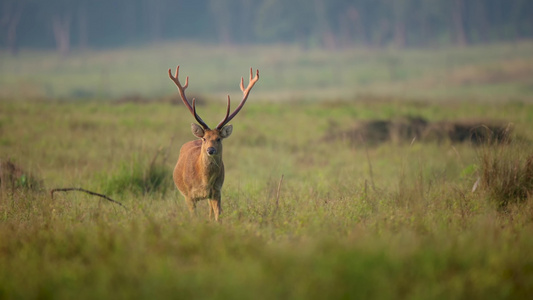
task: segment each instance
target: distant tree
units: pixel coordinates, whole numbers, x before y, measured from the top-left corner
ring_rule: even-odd
[[[337,40],[336,35],[333,31],[332,26],[330,22],[330,17],[328,9],[328,4],[333,4],[324,0],[314,0],[313,5],[314,3],[315,18],[317,25],[316,30],[319,37],[323,46],[328,49],[337,49]]]
[[[2,31],[2,35],[5,34],[5,43],[8,50],[11,54],[16,55],[18,51],[17,38],[17,29],[23,12],[26,5],[26,2],[23,0],[6,0],[8,1],[3,1],[1,6],[2,12],[0,19],[0,27]]]
[[[219,43],[226,44],[231,44],[237,42],[249,42],[254,40],[254,24],[257,22],[254,19],[259,1],[247,0],[209,0],[208,5],[213,27]]]
[[[70,51],[70,31],[72,16],[72,12],[66,11],[68,12],[54,14],[51,18],[52,24],[53,34],[55,39],[57,50],[62,56],[68,55]]]
[[[222,44],[258,42],[263,43],[296,43],[310,47],[319,47],[334,49],[362,44],[373,47],[392,45],[399,47],[423,46],[450,43],[459,45],[528,38],[533,38],[533,0],[290,0],[77,0],[0,0],[0,45],[15,54],[19,47],[54,47],[63,55],[67,55],[74,44],[81,49],[88,47],[110,47],[157,42],[165,40],[177,40],[190,39],[216,42]]]
[[[451,18],[453,26],[453,29],[455,44],[462,46],[467,45],[467,38],[465,29],[464,18],[465,4],[464,0],[453,0],[452,5],[451,14]]]
[[[348,4],[345,10],[340,11],[338,20],[339,22],[339,43],[344,47],[348,47],[353,45],[358,36],[363,36],[364,34],[362,30],[360,11],[356,6],[352,4]]]
[[[83,50],[87,48],[89,44],[88,29],[88,18],[87,1],[85,0],[79,0],[79,3],[77,11],[78,35],[78,40],[79,48]]]
[[[315,40],[320,39],[317,31],[316,12],[314,2],[310,3],[306,0],[295,0],[291,1],[275,0],[263,0],[257,8],[254,26],[256,36],[263,42],[288,42],[299,43],[304,45],[315,44]]]
[[[407,21],[408,15],[412,13],[411,8],[410,10],[409,4],[410,4],[408,0],[392,0],[391,6],[392,8],[392,13],[394,26],[393,35],[393,42],[396,46],[401,48],[406,46],[407,42]]]
[[[470,2],[466,3],[467,5],[468,18],[465,20],[469,35],[471,41],[480,41],[485,42],[489,41],[490,37],[491,25],[489,19],[488,11],[488,7],[486,4],[487,0],[471,0]]]
[[[166,7],[166,0],[144,0],[142,4],[142,10],[148,30],[148,36],[150,41],[155,42],[161,41],[163,37],[163,29],[164,19],[165,15],[164,14]]]
[[[508,10],[509,10],[504,27],[506,28],[506,32],[513,38],[524,38],[528,36],[531,37],[533,33],[533,1],[529,0],[512,0],[508,2]]]
[[[233,28],[232,23],[232,19],[234,15],[234,11],[232,11],[234,4],[235,0],[210,0],[209,4],[210,12],[213,17],[214,26],[218,37],[218,41],[223,44],[231,44],[233,40],[233,36],[232,32]]]
[[[72,22],[76,15],[77,10],[76,8],[80,1],[62,0],[49,0],[45,2],[36,1],[32,8],[39,11],[46,23],[44,27],[46,28],[50,28],[55,42],[56,49],[60,55],[65,56],[69,54],[71,50],[71,32]]]

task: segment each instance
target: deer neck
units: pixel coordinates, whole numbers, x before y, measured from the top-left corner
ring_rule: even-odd
[[[206,177],[211,177],[214,175],[219,173],[222,167],[222,155],[220,154],[211,156],[204,153],[204,154],[200,155],[199,160],[198,162],[200,166],[205,172]]]

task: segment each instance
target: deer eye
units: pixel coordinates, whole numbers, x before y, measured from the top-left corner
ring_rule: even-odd
[[[202,138],[202,141],[205,142],[207,140],[204,138]]]
[[[221,141],[221,138],[217,138],[216,141],[219,142]]]

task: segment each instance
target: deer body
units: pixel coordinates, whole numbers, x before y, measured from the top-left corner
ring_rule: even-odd
[[[205,155],[201,155],[200,151],[201,145],[200,140],[188,142],[181,149],[179,159],[174,170],[173,177],[177,187],[187,198],[187,202],[193,202],[210,198],[216,198],[220,192],[224,179],[224,167],[221,159],[210,159]],[[194,163],[187,163],[191,161]]]
[[[252,69],[250,72],[250,82],[245,91],[243,84],[243,80],[241,77],[241,89],[243,92],[243,99],[240,104],[233,113],[229,116],[230,106],[230,100],[229,95],[226,115],[224,119],[219,123],[215,129],[210,129],[196,113],[195,101],[193,98],[192,107],[186,97],[184,92],[188,85],[188,76],[183,87],[178,79],[179,65],[176,71],[176,77],[172,76],[171,70],[169,70],[169,76],[175,83],[178,88],[183,102],[189,109],[199,124],[193,123],[191,125],[192,133],[200,139],[185,143],[181,148],[178,160],[173,172],[173,177],[175,184],[185,199],[191,213],[195,211],[196,203],[201,200],[205,199],[209,200],[210,218],[214,217],[218,221],[219,216],[222,211],[221,204],[221,191],[224,181],[224,166],[222,158],[222,140],[230,136],[233,129],[232,125],[226,125],[240,110],[243,106],[251,89],[260,76],[258,70],[255,78],[252,77]]]
[[[210,216],[215,215],[216,219],[221,212],[220,200],[221,202],[221,191],[224,180],[224,166],[222,158],[222,138],[228,137],[231,133],[232,125],[224,126],[223,130],[216,130],[204,131],[197,125],[192,123],[193,133],[203,132],[203,135],[198,135],[201,139],[188,142],[182,146],[178,160],[173,173],[173,177],[175,184],[185,198],[190,210],[194,211],[197,201],[208,199],[210,202]]]

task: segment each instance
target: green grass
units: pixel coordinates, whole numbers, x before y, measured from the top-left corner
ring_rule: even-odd
[[[6,101],[1,102],[2,138],[8,142],[0,145],[0,157],[7,158],[43,180],[44,190],[20,189],[3,191],[0,206],[0,298],[35,298],[52,299],[185,297],[219,299],[255,299],[290,298],[296,299],[351,298],[527,298],[533,294],[532,223],[533,204],[531,196],[507,204],[504,209],[492,200],[490,188],[481,188],[472,194],[472,186],[483,170],[482,153],[491,151],[489,146],[482,151],[467,144],[431,143],[398,144],[388,143],[368,148],[343,142],[324,143],[321,138],[330,133],[332,121],[341,129],[364,118],[385,118],[417,113],[432,120],[470,117],[503,118],[514,123],[521,138],[495,152],[528,154],[533,107],[529,104],[499,104],[487,106],[479,102],[453,102],[446,105],[388,101],[312,103],[308,102],[288,104],[251,101],[234,122],[235,132],[225,143],[226,182],[223,191],[222,224],[209,223],[207,203],[200,203],[198,219],[190,219],[185,203],[169,181],[180,144],[192,138],[189,127],[192,118],[183,107],[163,103],[118,105],[92,101],[68,102]],[[167,172],[164,188],[140,191],[137,184],[152,164]],[[102,192],[125,204],[127,209],[82,193],[58,193],[50,200],[48,188],[74,186]],[[221,105],[211,102],[201,108],[202,117],[210,124],[220,119]],[[276,200],[280,176],[284,175],[277,207]]]
[[[179,64],[182,68],[182,76],[190,76],[189,94],[223,97],[227,94],[238,95],[238,83],[241,76],[247,77],[249,68],[259,69],[261,73],[261,84],[254,88],[254,95],[271,100],[293,100],[312,99],[316,100],[352,98],[356,96],[415,97],[421,99],[446,100],[467,95],[469,99],[530,101],[533,84],[533,43],[528,40],[511,44],[486,45],[468,48],[411,49],[407,50],[355,48],[332,52],[302,49],[295,46],[282,45],[227,47],[183,42],[153,45],[145,47],[73,53],[70,57],[63,58],[54,53],[23,51],[16,57],[0,52],[0,98],[60,98],[65,99],[88,98],[107,99],[135,95],[147,97],[164,97],[175,92],[175,88],[167,76],[167,70]]]
[[[531,167],[533,112],[530,93],[517,87],[531,87],[531,43],[525,42],[513,45],[493,45],[483,48],[416,50],[403,51],[360,49],[335,53],[308,51],[289,46],[222,48],[210,49],[190,44],[76,54],[62,61],[53,54],[22,52],[19,57],[0,56],[0,163],[10,160],[20,169],[10,186],[2,168],[0,190],[0,299],[145,299],[172,298],[219,299],[309,299],[339,298],[386,299],[529,299],[533,294],[533,208]],[[224,113],[223,93],[238,94],[238,81],[250,65],[261,69],[261,78],[240,114],[233,120],[234,132],[224,143],[226,179],[222,193],[222,223],[208,222],[208,203],[200,202],[196,219],[190,217],[184,199],[174,187],[170,177],[181,145],[194,138],[190,131],[192,117],[184,106],[160,100],[141,103],[107,101],[132,93],[156,100],[176,92],[165,71],[181,62],[183,75],[190,75],[189,95],[203,95],[204,103],[197,111],[210,126],[217,123]],[[360,141],[327,139],[363,120],[385,120],[419,115],[430,121],[497,120],[514,124],[511,143],[476,147],[466,143],[410,141],[365,145]],[[55,193],[52,200],[48,191],[60,187],[79,187],[106,194],[128,208],[79,192]]]

